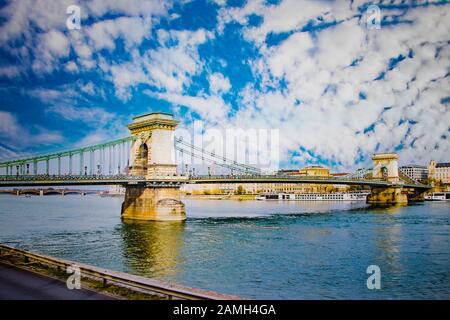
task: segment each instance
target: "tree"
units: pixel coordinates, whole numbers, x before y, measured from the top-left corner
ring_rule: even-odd
[[[245,194],[246,191],[245,190],[243,186],[241,185],[239,185],[236,191],[237,196],[238,195],[242,195]]]

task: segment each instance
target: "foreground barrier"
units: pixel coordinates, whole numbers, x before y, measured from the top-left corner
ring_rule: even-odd
[[[136,289],[141,292],[153,293],[165,296],[169,299],[196,300],[240,300],[244,298],[232,295],[227,295],[201,289],[192,288],[170,283],[129,274],[88,265],[67,260],[51,257],[45,255],[34,253],[25,250],[14,248],[0,243],[0,262],[6,256],[15,256],[22,259],[27,263],[35,261],[54,268],[66,270],[70,266],[76,266],[80,269],[81,275],[86,277],[101,280],[105,286],[108,283],[130,289]]]

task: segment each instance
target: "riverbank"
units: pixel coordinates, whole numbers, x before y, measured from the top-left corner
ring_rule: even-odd
[[[236,195],[235,194],[229,195],[202,195],[192,194],[190,195],[185,195],[181,198],[188,200],[240,200],[238,201],[256,200],[256,195],[252,194]]]

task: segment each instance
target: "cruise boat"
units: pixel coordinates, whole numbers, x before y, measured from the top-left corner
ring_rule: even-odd
[[[450,192],[437,192],[427,195],[424,196],[425,200],[432,201],[450,201]]]
[[[256,197],[257,200],[276,200],[299,201],[365,201],[369,193],[367,192],[351,192],[349,193],[314,193],[292,194],[281,193],[275,194],[261,194]]]

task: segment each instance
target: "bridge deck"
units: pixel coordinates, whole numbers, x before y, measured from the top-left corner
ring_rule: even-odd
[[[145,184],[149,186],[161,186],[187,184],[210,184],[223,183],[227,184],[258,183],[264,183],[307,184],[323,184],[346,185],[356,185],[374,187],[389,187],[393,184],[385,180],[363,179],[304,177],[262,176],[251,176],[243,175],[241,176],[207,176],[185,177],[179,176],[167,178],[147,180],[143,177],[121,176],[110,177],[106,176],[76,176],[72,177],[62,176],[51,176],[45,177],[25,176],[13,177],[9,176],[0,177],[0,187],[21,187],[54,186],[78,186],[101,185],[128,185]],[[402,187],[421,189],[429,189],[431,186],[420,184],[404,183]]]

